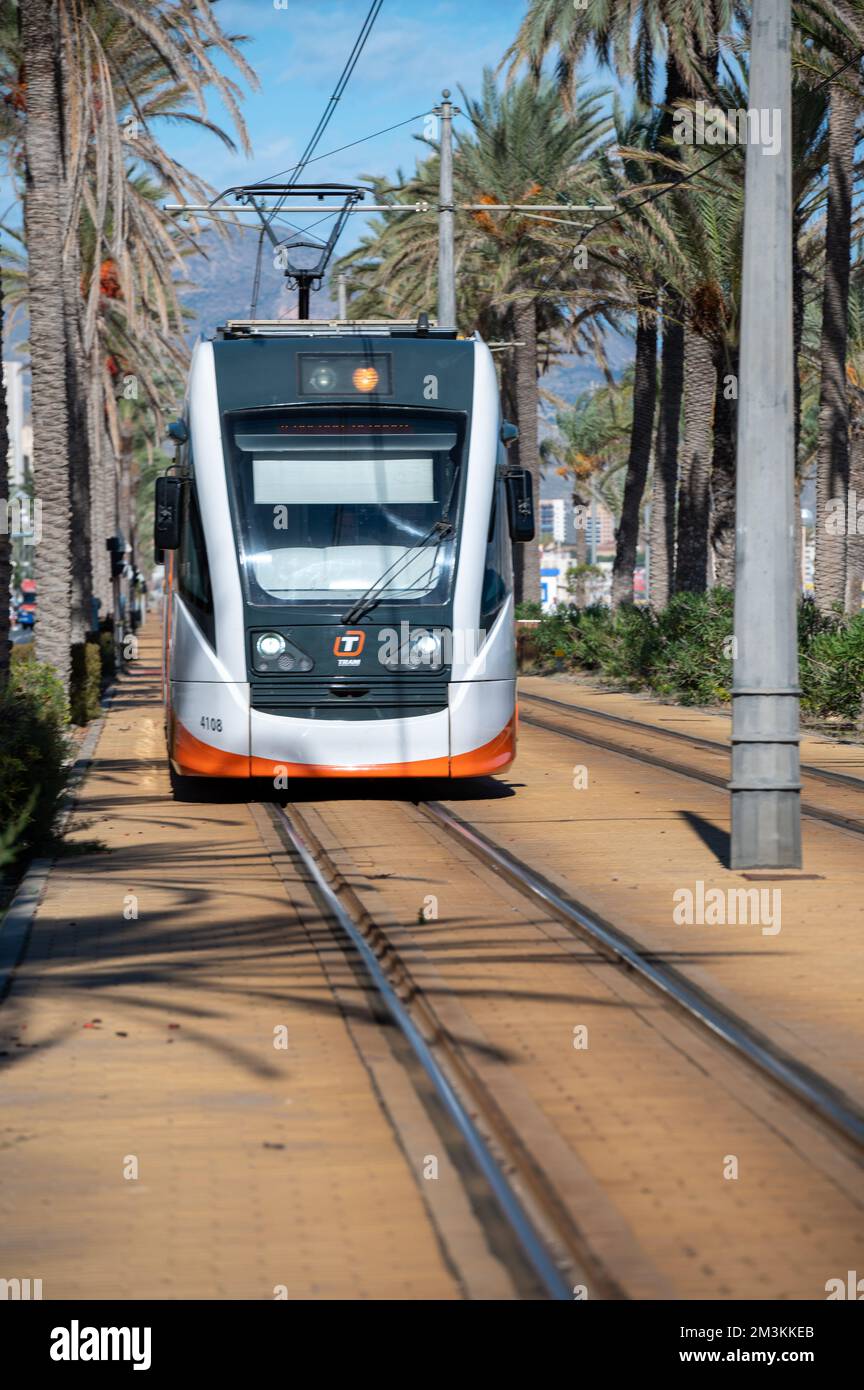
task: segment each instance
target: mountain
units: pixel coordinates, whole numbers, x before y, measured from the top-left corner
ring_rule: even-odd
[[[187,260],[181,299],[189,313],[187,339],[191,343],[201,334],[210,338],[218,327],[230,319],[249,319],[259,245],[259,233],[251,228],[231,228],[224,239],[207,232],[201,239],[207,254],[192,256]],[[255,318],[282,319],[296,316],[297,291],[287,289],[284,273],[273,265],[273,248],[265,236],[262,253],[258,300]],[[313,317],[331,317],[336,310],[325,288],[311,295],[311,312]]]

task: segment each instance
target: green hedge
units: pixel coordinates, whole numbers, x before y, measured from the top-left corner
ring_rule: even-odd
[[[37,661],[31,644],[13,647],[8,689],[0,698],[0,847],[0,860],[9,862],[25,849],[37,849],[50,842],[61,796],[67,779],[66,760],[71,752],[67,732],[69,713],[62,685],[51,667]]]
[[[690,704],[726,703],[731,699],[732,661],[733,595],[718,587],[705,594],[679,594],[660,612],[631,605],[614,612],[602,606],[579,609],[560,606],[532,629],[522,650],[533,655],[531,664],[541,671],[575,669],[596,672],[633,690],[643,689]],[[864,614],[823,616],[809,598],[801,603],[799,613],[799,644],[803,710],[814,715],[860,721],[864,691]]]
[[[91,634],[89,640],[98,640],[101,653],[101,663],[102,667],[101,676],[103,689],[113,681],[116,674],[116,666],[114,640],[114,626],[112,617],[108,616],[100,621],[98,634]]]
[[[71,652],[70,707],[72,723],[83,725],[101,714],[100,698],[102,682],[102,658],[99,640],[89,640],[72,645]]]

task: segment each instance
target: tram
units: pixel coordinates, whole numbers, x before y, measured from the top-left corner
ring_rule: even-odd
[[[166,561],[163,681],[168,751],[175,791],[197,778],[468,777],[500,772],[514,759],[516,735],[514,609],[510,542],[534,539],[531,473],[508,465],[506,448],[519,432],[501,418],[495,370],[487,344],[429,324],[424,314],[417,322],[233,321],[194,347],[184,416],[168,428],[176,446],[175,464],[155,485],[155,545]]]

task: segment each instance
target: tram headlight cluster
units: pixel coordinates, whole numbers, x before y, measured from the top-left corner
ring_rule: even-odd
[[[252,635],[252,662],[255,671],[263,674],[288,672],[307,673],[313,669],[314,662],[289,639],[279,632],[267,631]]]
[[[392,355],[388,353],[360,353],[343,352],[326,354],[298,353],[300,395],[304,397],[330,397],[389,396],[393,393]]]
[[[398,629],[383,629],[379,635],[379,659],[384,666],[393,671],[411,669],[438,671],[451,660],[450,631],[445,629],[410,628],[407,622],[403,622]]]

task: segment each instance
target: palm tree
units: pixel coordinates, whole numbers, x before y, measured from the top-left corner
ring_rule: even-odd
[[[526,61],[535,76],[539,76],[544,58],[552,51],[557,51],[556,80],[565,101],[570,97],[579,63],[592,48],[601,64],[612,68],[622,81],[634,80],[638,101],[647,107],[653,100],[657,52],[666,52],[666,87],[663,105],[670,108],[681,96],[698,95],[717,57],[719,34],[728,28],[735,14],[743,8],[731,0],[696,0],[686,5],[677,0],[596,0],[588,6],[574,5],[571,0],[530,0],[527,13],[503,61],[514,67]]]
[[[476,101],[463,92],[466,113],[473,127],[471,135],[458,138],[456,156],[460,170],[460,183],[476,190],[471,200],[498,203],[550,200],[548,190],[559,191],[572,177],[572,171],[590,154],[609,127],[601,115],[598,94],[583,95],[569,113],[562,113],[555,85],[527,80],[500,91],[490,70],[484,73],[481,98]],[[538,329],[541,295],[536,284],[539,278],[543,293],[555,299],[561,288],[560,265],[553,262],[553,274],[544,276],[543,257],[529,220],[520,217],[480,214],[477,220],[486,238],[490,239],[507,281],[502,287],[513,312],[515,396],[519,431],[519,464],[533,475],[535,496],[539,497],[540,460],[538,421]],[[536,600],[540,594],[539,548],[519,545],[514,555],[516,599]]]
[[[540,449],[544,460],[555,464],[560,475],[571,478],[573,485],[572,501],[574,508],[580,509],[576,536],[577,566],[587,561],[587,511],[592,502],[599,501],[615,515],[620,515],[624,508],[628,464],[631,456],[635,365],[630,365],[618,380],[611,379],[580,394],[570,408],[559,409],[555,416],[555,432],[545,439]]]
[[[847,328],[851,245],[852,184],[858,103],[841,83],[832,90],[829,147],[829,180],[825,243],[825,264],[822,304],[820,430],[817,469],[817,513],[815,591],[818,605],[825,611],[846,601],[846,533],[831,533],[822,523],[830,499],[845,499],[849,490],[849,406],[846,387]]]
[[[9,506],[9,473],[7,464],[8,448],[8,421],[6,395],[0,379],[0,698],[4,693],[8,684],[10,652],[10,605],[9,601],[11,584],[11,518]],[[0,363],[2,363],[2,346],[4,341],[3,322],[3,295],[2,270],[0,270]]]
[[[616,553],[613,569],[612,604],[632,603],[643,496],[650,466],[657,392],[658,234],[657,213],[652,207],[627,209],[627,201],[648,177],[642,156],[656,145],[658,120],[638,104],[627,116],[616,102],[615,114],[616,146],[602,150],[595,162],[604,201],[620,201],[625,212],[590,240],[591,253],[605,269],[612,284],[617,286],[621,308],[631,312],[635,325],[635,355],[629,454],[621,508],[616,535]]]
[[[62,108],[58,84],[56,10],[52,0],[20,0],[22,57],[27,81],[25,223],[28,248],[28,292],[31,351],[31,403],[34,443],[34,474],[36,493],[42,509],[42,540],[36,549],[35,568],[39,599],[40,620],[36,628],[36,651],[40,659],[50,663],[68,688],[71,638],[71,564],[68,405],[66,390],[66,328],[64,312],[62,207],[60,195],[64,174],[59,115]]]
[[[538,430],[538,345],[555,322],[565,334],[569,326],[561,308],[574,293],[569,258],[563,263],[559,246],[550,247],[545,236],[552,224],[544,215],[478,212],[457,222],[456,255],[460,326],[487,332],[493,326],[514,344],[502,370],[502,389],[515,411],[520,431],[518,461],[538,482],[540,465]],[[562,112],[555,87],[526,80],[500,92],[490,71],[486,71],[479,101],[462,94],[472,130],[456,135],[454,181],[458,201],[489,204],[545,202],[574,185],[574,173],[604,137],[609,122],[602,115],[599,93],[584,95],[569,114]],[[351,290],[360,279],[391,313],[399,302],[415,312],[434,297],[438,239],[434,214],[419,215],[375,225],[360,247],[337,264],[336,270],[346,272]],[[437,157],[422,163],[412,179],[376,185],[377,191],[407,201],[437,201]],[[539,550],[521,545],[513,551],[517,598],[540,598]],[[355,302],[359,313],[368,312],[368,291]]]
[[[852,528],[847,524],[847,531],[852,530],[854,534],[847,534],[847,608],[850,613],[860,613],[864,578],[864,519],[857,508],[864,499],[864,276],[860,262],[855,268],[855,275],[850,289],[849,340],[849,359],[847,365],[850,417],[850,502],[853,496],[857,503]]]
[[[849,491],[849,407],[846,372],[854,169],[858,119],[862,104],[862,86],[856,73],[864,36],[864,4],[859,0],[832,0],[830,8],[815,0],[796,6],[797,23],[814,47],[806,50],[800,66],[831,72],[840,62],[846,69],[831,82],[828,159],[828,189],[825,234],[825,264],[823,281],[819,437],[816,479],[816,548],[814,585],[817,604],[826,612],[847,603],[847,547],[845,534],[826,527],[829,501],[846,499]],[[820,48],[824,57],[821,63],[815,57]]]
[[[160,151],[146,124],[159,117],[194,120],[228,140],[205,116],[204,90],[211,85],[226,105],[248,148],[237,104],[238,89],[214,59],[227,58],[254,81],[233,39],[223,33],[207,7],[192,0],[153,4],[133,0],[26,0],[21,4],[21,48],[17,87],[26,116],[28,235],[31,288],[49,298],[45,268],[32,263],[42,257],[57,261],[62,295],[64,372],[68,406],[62,416],[53,411],[54,434],[44,432],[49,412],[35,405],[45,395],[35,378],[57,377],[53,346],[31,325],[36,474],[51,480],[54,538],[42,546],[42,569],[58,565],[57,588],[68,600],[43,608],[38,643],[58,659],[60,639],[81,635],[90,624],[90,569],[104,575],[104,535],[97,536],[90,567],[90,530],[97,521],[101,481],[92,486],[92,462],[103,456],[105,360],[97,347],[101,276],[89,272],[87,301],[81,298],[81,224],[88,228],[95,265],[111,263],[124,296],[133,332],[141,282],[148,282],[147,313],[155,298],[164,333],[170,335],[165,303],[177,294],[171,279],[178,259],[164,256],[175,235],[162,229],[155,207],[143,213],[127,174],[127,158],[119,118],[125,106],[145,132],[131,138],[136,158],[162,173],[162,192],[202,192],[203,185]],[[57,75],[49,101],[37,86],[42,107],[33,114],[34,134],[30,131],[32,88],[31,49],[36,40],[40,79],[50,61]],[[31,222],[46,210],[50,189],[35,184],[47,177],[58,214],[49,251],[44,235],[31,236]],[[74,624],[68,621],[70,537],[74,546]],[[66,447],[56,448],[58,420],[66,431]],[[59,460],[66,462],[70,475],[62,492]],[[189,96],[198,104],[197,114],[180,109]],[[56,643],[47,630],[55,621],[61,631]],[[57,544],[63,524],[70,528],[63,545]]]
[[[583,8],[566,0],[533,0],[505,59],[514,68],[524,61],[537,77],[548,52],[557,52],[556,77],[565,104],[570,100],[578,65],[590,49],[623,80],[635,80],[637,97],[645,108],[653,102],[656,53],[666,49],[665,89],[660,120],[654,132],[655,146],[674,157],[677,150],[669,139],[675,106],[684,99],[708,94],[716,72],[720,35],[742,8],[733,0],[696,0],[687,6],[672,0],[599,0]],[[666,603],[674,583],[679,427],[685,378],[683,356],[688,343],[699,353],[699,344],[685,337],[683,307],[671,285],[660,282],[656,288],[659,303],[653,308],[655,336],[658,310],[662,310],[662,336],[660,398],[651,504],[651,600],[659,608]],[[639,509],[631,486],[628,510],[628,530]],[[692,385],[696,373],[706,368],[703,352],[686,376]],[[650,333],[643,329],[642,344],[647,355]],[[621,563],[631,550],[629,539],[623,547]],[[695,518],[701,519],[697,488]],[[688,481],[685,498],[694,491]],[[633,401],[645,401],[643,391]],[[622,570],[621,592],[626,588]]]

